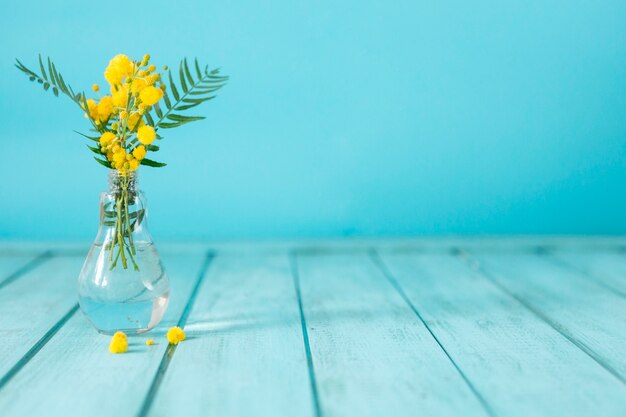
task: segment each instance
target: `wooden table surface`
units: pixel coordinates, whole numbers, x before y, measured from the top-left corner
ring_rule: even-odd
[[[158,244],[171,280],[172,297],[164,322],[148,335],[131,337],[129,353],[114,356],[108,352],[109,337],[97,334],[77,307],[76,279],[89,245],[0,243],[0,416],[133,416],[270,416],[274,417],[369,416],[626,416],[626,238],[502,238],[498,239],[424,239],[220,244]],[[177,324],[184,328],[189,338],[177,346],[168,346],[163,332]],[[155,346],[145,345],[147,338],[155,338]]]

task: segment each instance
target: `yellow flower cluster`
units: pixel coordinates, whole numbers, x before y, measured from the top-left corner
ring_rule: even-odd
[[[147,126],[145,126],[140,127],[137,131],[137,137],[139,141],[140,142],[144,145],[148,145],[152,143],[156,137],[156,133],[153,127],[145,125]]]
[[[137,169],[146,155],[147,150],[146,146],[151,144],[156,138],[156,132],[154,127],[147,125],[144,116],[147,112],[163,98],[165,88],[163,84],[156,86],[161,78],[155,65],[149,64],[150,56],[146,54],[142,60],[133,61],[128,56],[121,54],[111,59],[104,73],[105,78],[110,86],[110,95],[105,95],[97,101],[93,99],[86,100],[85,116],[91,119],[101,133],[100,142],[100,149],[113,168],[123,171]],[[100,86],[95,84],[91,87],[94,92],[100,91]]]
[[[120,140],[121,139],[111,132],[105,132],[100,138],[100,148],[110,162],[113,168],[123,171],[131,171],[136,170],[139,166],[141,160],[146,156],[146,150],[144,146],[140,145],[136,147],[129,153]]]
[[[126,334],[121,331],[117,331],[113,336],[110,343],[109,347],[109,351],[112,353],[117,354],[126,352],[128,349],[128,343]]]
[[[148,86],[140,91],[140,97],[142,104],[149,106],[156,104],[163,96],[163,91],[160,89],[153,86]]]
[[[120,54],[110,60],[109,64],[105,71],[104,75],[106,80],[112,85],[120,84],[127,78],[131,77],[135,71],[135,65],[126,55]]]

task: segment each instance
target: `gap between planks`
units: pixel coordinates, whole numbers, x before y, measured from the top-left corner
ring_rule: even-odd
[[[46,345],[49,341],[77,311],[79,307],[77,302],[71,307],[69,311],[46,332],[2,377],[0,377],[0,390]],[[46,250],[34,258],[29,261],[2,281],[0,281],[0,290],[54,257],[56,254],[51,250]]]
[[[309,381],[314,409],[314,415],[317,417],[321,417],[322,414],[314,368],[311,351],[305,315],[303,309],[297,260],[297,252],[294,250],[290,250],[288,254],[293,282],[298,304],[301,325],[301,329],[306,356]]]
[[[491,275],[472,254],[461,248],[455,247],[451,249],[451,253],[457,256],[471,268],[478,272],[480,276],[492,283],[498,289],[513,299],[533,314],[552,328],[568,341],[583,352],[620,382],[626,386],[626,379],[608,364],[593,350],[578,340],[571,334],[559,326],[551,319],[528,303],[521,297],[517,295]],[[545,256],[544,250],[540,247],[533,251],[536,256]],[[555,265],[564,268],[559,262],[555,262]],[[609,290],[603,286],[599,285],[600,289]],[[574,271],[580,273],[580,271],[574,269]]]
[[[176,351],[177,345],[168,345],[155,374],[139,411],[136,417],[144,417],[149,414],[150,410],[166,372]],[[194,304],[199,289],[203,282],[209,268],[216,255],[214,251],[209,251],[206,256],[186,305],[178,321],[177,326],[183,328],[187,321],[189,315]]]
[[[376,249],[372,248],[367,251],[370,258],[385,278],[426,328],[428,332],[451,363],[470,390],[479,402],[487,414],[492,417],[496,416],[493,410],[485,399],[466,375],[433,332],[420,313],[412,301],[411,301],[402,287],[393,275],[378,253]]]
[[[69,319],[75,314],[79,307],[77,302],[68,312],[45,333],[22,357],[12,368],[8,370],[6,374],[0,378],[0,390],[25,366],[26,366],[31,359],[52,339]]]
[[[30,271],[34,269],[45,262],[55,256],[51,250],[47,250],[37,256],[29,261],[17,270],[7,276],[4,280],[0,281],[0,289],[13,282]]]
[[[618,289],[595,278],[593,274],[583,268],[579,267],[568,261],[555,256],[550,253],[542,253],[541,256],[545,256],[548,260],[556,265],[574,272],[583,276],[589,279],[589,281],[602,288],[622,298],[626,298],[626,293]]]

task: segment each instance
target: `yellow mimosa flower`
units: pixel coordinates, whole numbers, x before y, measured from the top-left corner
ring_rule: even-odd
[[[106,80],[112,85],[121,84],[124,79],[132,75],[134,69],[134,65],[130,59],[126,55],[120,54],[110,60],[109,64],[106,69],[104,75]]]
[[[98,84],[94,84],[92,85],[92,89],[94,92],[98,92],[100,89],[99,85]]]
[[[137,170],[140,164],[140,161],[136,159],[132,159],[128,161],[128,166],[130,170]]]
[[[141,78],[136,78],[132,80],[131,88],[131,92],[134,93],[138,93],[144,89],[148,84],[145,79]]]
[[[139,122],[143,122],[141,118],[141,114],[138,112],[133,112],[128,118],[127,125],[128,127],[131,131],[136,129],[136,128],[142,124]]]
[[[101,121],[108,120],[111,114],[113,107],[113,101],[111,96],[104,96],[98,104],[97,109],[98,116]]]
[[[152,85],[156,83],[160,79],[160,75],[157,73],[149,75],[145,78],[147,84]]]
[[[109,345],[109,351],[112,353],[117,354],[126,352],[128,349],[128,343],[127,338],[125,333],[118,331],[113,336]]]
[[[113,156],[113,160],[117,165],[125,163],[127,154],[125,149],[124,148],[120,148],[117,152],[115,152]]]
[[[147,125],[140,127],[137,131],[137,137],[140,143],[144,145],[148,145],[152,143],[156,137],[156,133],[153,127]]]
[[[132,151],[132,155],[138,160],[141,160],[145,158],[146,154],[146,149],[144,146],[140,145],[139,145]]]
[[[104,133],[101,136],[99,141],[102,146],[106,146],[112,143],[115,139],[115,134],[114,134],[111,132],[108,131]]]
[[[123,85],[123,86],[118,88],[112,92],[112,102],[115,107],[120,107],[124,108],[127,106],[129,97],[129,89],[127,85]]]
[[[151,106],[155,104],[161,99],[163,95],[163,91],[153,86],[149,86],[145,88],[140,92],[140,98],[143,105]]]
[[[180,327],[176,326],[169,329],[166,336],[168,340],[169,344],[176,345],[180,342],[185,340],[186,336],[184,332]]]
[[[96,101],[93,99],[89,99],[85,101],[87,101],[88,111],[88,117],[90,117],[95,120],[98,118],[98,113]],[[81,106],[84,110],[84,105],[81,104]]]

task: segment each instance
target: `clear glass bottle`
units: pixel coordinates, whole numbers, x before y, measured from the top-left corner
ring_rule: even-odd
[[[100,333],[111,334],[119,330],[130,334],[147,332],[160,322],[167,308],[169,297],[169,281],[148,229],[147,218],[147,208],[145,195],[137,187],[137,171],[109,170],[109,190],[101,194],[100,209],[100,228],[80,273],[78,281],[80,308]]]

